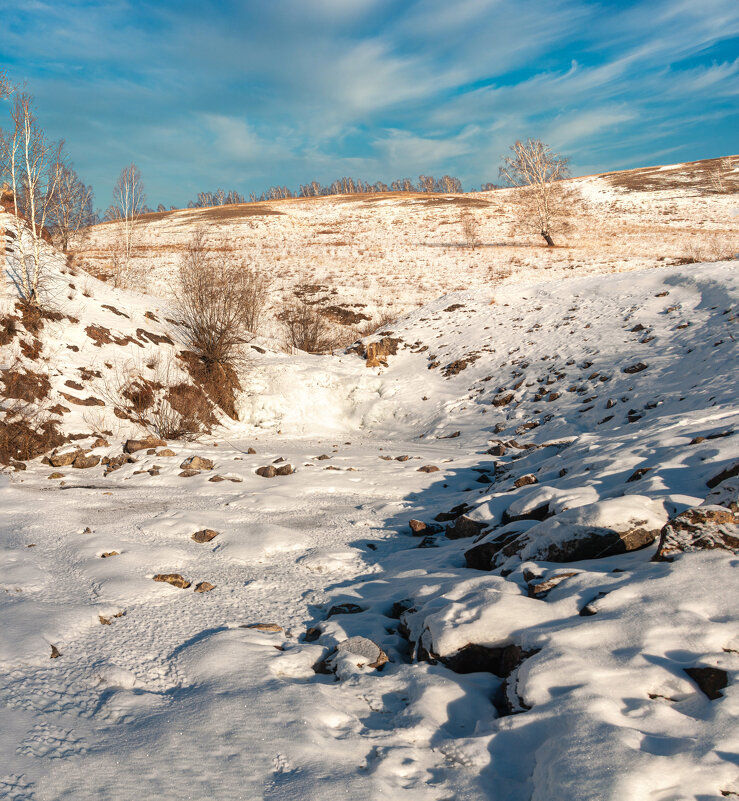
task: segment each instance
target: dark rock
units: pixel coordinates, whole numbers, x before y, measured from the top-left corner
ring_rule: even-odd
[[[502,678],[507,677],[521,662],[524,657],[524,652],[520,646],[512,644],[500,647],[496,647],[474,644],[469,644],[451,656],[438,657],[439,661],[455,673],[462,674],[481,672],[487,672]]]
[[[357,614],[364,611],[364,608],[354,603],[346,602],[341,604],[335,605],[330,608],[326,618],[329,618],[335,615],[353,614]]]
[[[651,468],[647,467],[637,469],[627,480],[626,483],[631,483],[637,481],[649,472],[650,472]]]
[[[293,467],[289,464],[285,464],[278,468],[277,467],[276,475],[279,476],[290,475],[294,472]]]
[[[722,669],[713,667],[693,667],[685,669],[685,673],[689,675],[698,686],[701,691],[711,700],[715,700],[724,696],[720,691],[728,685],[728,676],[726,671]]]
[[[256,469],[256,474],[262,477],[267,478],[271,478],[277,476],[277,469],[272,465],[264,466]]]
[[[100,456],[89,454],[79,454],[75,459],[71,466],[74,468],[81,469],[85,469],[97,466],[100,461]]]
[[[478,535],[484,530],[490,527],[488,524],[473,520],[465,515],[462,515],[456,519],[452,525],[447,526],[446,531],[446,537],[450,539],[456,539],[472,537]]]
[[[417,472],[431,473],[440,471],[438,467],[433,465],[425,465],[419,468],[418,468]]]
[[[564,580],[570,577],[577,575],[579,571],[572,571],[561,573],[551,577],[542,582],[529,584],[528,589],[528,595],[533,598],[544,599],[548,593]]]
[[[514,481],[514,487],[518,488],[524,486],[530,485],[538,483],[538,480],[534,474],[527,474],[520,477]]]
[[[706,482],[707,486],[712,489],[728,479],[739,475],[739,460],[733,464],[714,476]]]
[[[647,369],[648,365],[642,362],[638,362],[625,368],[623,368],[623,372],[627,374],[634,374],[642,371]]]

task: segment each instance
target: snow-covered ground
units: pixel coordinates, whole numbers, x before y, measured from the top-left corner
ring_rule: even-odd
[[[693,550],[668,561],[653,561],[664,523],[691,508],[726,518],[710,532],[735,543],[738,445],[736,311],[739,277],[734,261],[468,288],[433,300],[370,338],[396,340],[387,367],[369,368],[357,353],[315,357],[254,350],[238,401],[239,417],[198,440],[139,450],[117,470],[45,465],[39,458],[0,477],[0,799],[171,799],[505,799],[514,801],[719,799],[739,795],[736,760],[739,658],[736,552],[730,549]],[[61,449],[86,446],[92,455],[116,457],[135,427],[114,417],[107,393],[99,390],[132,362],[145,375],[154,352],[178,353],[177,342],[156,344],[136,331],[167,335],[166,301],[113,289],[92,278],[58,272],[70,284],[66,318],[46,323],[35,367],[49,377],[52,395],[97,396],[102,404],[55,413],[65,433],[96,434],[110,426],[105,445],[83,438]],[[32,367],[23,330],[3,351],[3,363]],[[79,390],[64,384],[86,366],[102,374]],[[211,460],[193,475],[180,475],[190,456]],[[256,469],[286,464],[294,472],[265,479]],[[710,686],[695,668],[726,679]],[[99,344],[99,329],[104,326],[114,341]]]
[[[719,161],[704,162],[573,179],[572,184],[583,196],[584,204],[574,210],[569,232],[555,236],[558,248],[546,248],[540,237],[522,231],[511,212],[511,190],[450,195],[361,195],[287,200],[153,214],[143,218],[127,283],[155,294],[167,294],[183,248],[198,228],[204,228],[213,246],[273,278],[273,313],[279,312],[282,298],[291,298],[295,288],[307,288],[309,299],[372,319],[397,316],[452,291],[475,289],[486,292],[495,283],[530,284],[557,278],[645,269],[689,258],[714,261],[716,251],[738,250],[735,195],[713,193],[705,172]],[[110,275],[121,231],[117,223],[98,224],[76,247],[75,261],[97,274]],[[480,247],[465,247],[462,225],[463,213],[475,220]],[[264,334],[276,335],[280,327],[266,321]],[[734,157],[733,181],[739,185],[739,162]]]

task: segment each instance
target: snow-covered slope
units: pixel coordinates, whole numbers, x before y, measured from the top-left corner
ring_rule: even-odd
[[[0,479],[0,705],[0,796],[19,800],[167,798],[372,798],[650,801],[739,795],[735,762],[739,664],[737,632],[737,405],[736,261],[473,289],[445,295],[338,356],[290,356],[259,347],[242,379],[238,421],[223,419],[208,437],[138,450],[117,468],[50,466],[37,459]],[[75,295],[80,321],[46,321],[41,338],[54,393],[99,350],[84,328],[92,322],[146,344],[136,329],[170,336],[166,310],[145,296],[120,293],[90,279],[91,299]],[[115,365],[140,346],[102,344],[98,361]],[[126,427],[92,452],[116,458]],[[387,366],[366,367],[372,342],[382,342]],[[284,473],[267,478],[255,471],[271,467]],[[5,348],[20,348],[21,331]]]

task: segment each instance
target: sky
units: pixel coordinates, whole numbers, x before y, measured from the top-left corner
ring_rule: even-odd
[[[460,177],[466,190],[497,179],[500,160],[514,140],[535,136],[570,158],[574,175],[723,156],[739,152],[739,0],[660,0],[585,2],[581,0],[21,0],[0,0],[0,65],[35,96],[37,117],[51,137],[62,138],[80,176],[94,187],[98,207],[106,208],[120,168],[134,161],[141,169],[150,205],[183,206],[200,191],[223,188],[259,194],[273,184],[290,186],[349,175],[371,181],[445,173]]]

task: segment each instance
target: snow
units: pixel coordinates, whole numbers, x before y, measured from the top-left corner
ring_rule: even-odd
[[[0,477],[0,798],[40,801],[137,798],[302,799],[379,798],[565,800],[716,798],[738,790],[735,761],[739,660],[736,596],[738,556],[725,550],[687,552],[670,562],[652,561],[657,543],[628,552],[564,563],[544,561],[548,548],[595,529],[622,532],[636,525],[653,531],[687,508],[736,500],[736,477],[710,489],[706,483],[739,460],[735,312],[739,281],[735,262],[651,266],[624,258],[623,270],[604,275],[594,263],[576,277],[523,275],[503,286],[483,283],[438,295],[387,327],[402,343],[386,368],[368,368],[356,354],[286,356],[263,339],[243,376],[238,421],[227,421],[195,442],[168,442],[174,456],[138,452],[117,470],[60,468],[61,480],[39,458]],[[111,287],[85,275],[69,276],[60,258],[57,276],[89,289],[89,297],[76,290],[65,319],[44,326],[42,361],[23,358],[17,340],[2,349],[1,361],[47,372],[55,403],[61,390],[84,398],[97,390],[64,387],[87,366],[110,383],[134,359],[141,370],[155,353],[177,355],[180,345],[94,344],[84,329],[95,322],[120,337],[169,332],[165,301]],[[56,418],[65,433],[90,434],[94,424],[113,429],[94,453],[116,456],[124,438],[143,432],[115,418],[108,394],[100,407],[75,407]],[[518,646],[525,655],[506,677],[485,672],[455,673],[444,663],[471,644],[488,648]],[[513,531],[526,538],[526,546],[490,572],[467,568],[464,552]],[[455,508],[487,526],[481,538],[448,539],[433,518]],[[728,685],[710,701],[684,669],[702,666],[725,669]],[[181,462],[194,454],[214,461],[214,469],[180,478]],[[281,458],[296,472],[266,480],[254,471]],[[192,584],[184,590],[152,579],[158,573],[177,573]],[[370,666],[368,639],[389,658],[381,668]],[[190,536],[206,527],[220,532],[209,543],[196,543]],[[412,536],[409,519],[427,522],[427,538]],[[459,373],[444,375],[449,363],[475,356]],[[359,611],[330,614],[333,606],[352,603]],[[395,200],[374,207],[399,216]],[[602,180],[587,179],[594,192],[608,189]],[[492,401],[509,392],[512,402],[498,407]],[[709,203],[701,196],[690,201],[698,212]],[[536,484],[514,485],[523,475],[534,475]],[[313,667],[327,659],[330,673],[316,673]],[[546,595],[531,589],[554,578]],[[215,585],[209,592],[194,592],[199,581]],[[502,444],[503,456],[488,454],[491,444]],[[214,474],[239,480],[210,482]],[[640,361],[646,370],[623,372]]]

